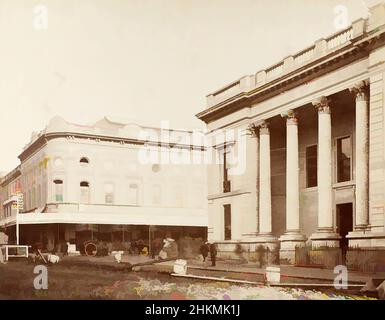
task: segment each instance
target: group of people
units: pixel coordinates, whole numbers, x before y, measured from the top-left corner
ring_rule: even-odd
[[[216,266],[216,261],[217,251],[216,244],[214,243],[204,242],[200,247],[200,253],[202,254],[203,258],[203,262],[205,263],[208,256],[209,251],[212,264],[212,266]]]
[[[0,233],[0,264],[4,264],[6,263],[5,259],[1,246],[4,245],[8,244],[8,237],[5,233],[1,232]]]

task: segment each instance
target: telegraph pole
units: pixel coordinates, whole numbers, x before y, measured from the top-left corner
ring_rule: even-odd
[[[23,195],[21,192],[17,192],[16,195],[17,199],[16,204],[16,220],[15,218],[16,224],[16,244],[19,245],[19,223],[18,218],[20,210],[23,206]]]
[[[19,245],[19,226],[18,219],[19,209],[17,206],[16,213],[16,244]]]

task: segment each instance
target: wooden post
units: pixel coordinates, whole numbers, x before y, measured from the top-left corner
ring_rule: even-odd
[[[16,220],[15,218],[16,222],[16,244],[19,245],[19,225],[18,218],[19,212],[19,208],[17,205],[16,212]]]

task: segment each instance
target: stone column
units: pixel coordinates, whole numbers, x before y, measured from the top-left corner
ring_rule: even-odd
[[[356,247],[371,247],[371,240],[368,236],[368,231],[370,231],[369,220],[369,103],[368,99],[369,87],[368,81],[362,81],[349,90],[354,94],[356,99],[356,128],[355,157],[355,211],[354,230],[347,235],[349,239],[349,246]]]
[[[269,235],[272,233],[272,220],[271,197],[271,162],[270,155],[270,134],[268,126],[265,121],[260,128],[260,192],[260,200],[259,204],[260,212],[260,216],[259,233]]]
[[[367,82],[363,81],[349,90],[356,95],[356,133],[355,168],[355,179],[356,183],[355,196],[355,208],[356,212],[355,217],[355,224],[354,226],[355,230],[362,230],[367,228],[369,221],[369,186],[368,182],[369,176],[369,137],[368,120],[369,122],[368,107]]]
[[[298,120],[293,110],[289,110],[289,111],[281,116],[286,118],[287,135],[286,154],[286,233],[280,237],[281,244],[280,253],[280,258],[281,262],[295,263],[295,247],[304,246],[306,238],[300,233],[299,199],[299,159],[298,136]]]
[[[312,103],[318,111],[318,152],[317,169],[318,191],[318,228],[316,233],[311,236],[313,247],[324,246],[339,247],[339,241],[340,237],[336,234],[334,229],[333,208],[332,170],[332,149],[331,126],[331,117],[329,101],[326,97],[322,97]]]
[[[270,147],[270,133],[267,122],[263,121],[259,127],[260,142],[259,177],[259,232],[258,237],[260,242],[271,249],[275,248],[277,243],[277,238],[272,235],[272,217],[271,182],[271,170]]]
[[[252,243],[256,238],[258,232],[259,204],[259,156],[259,127],[255,123],[251,123],[247,129],[246,160],[246,165],[245,178],[247,181],[247,185],[250,192],[249,208],[244,220],[242,221],[243,227],[242,241],[248,243]]]

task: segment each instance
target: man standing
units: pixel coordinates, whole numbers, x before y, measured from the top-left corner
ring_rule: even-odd
[[[200,247],[200,253],[202,254],[203,258],[203,263],[205,262],[208,255],[209,249],[208,243],[206,242],[204,242]]]
[[[1,232],[0,233],[0,262],[1,264],[5,264],[6,263],[3,254],[1,247],[2,245],[6,245],[8,242],[8,237],[5,233]]]
[[[216,266],[216,262],[217,250],[216,245],[215,243],[211,243],[210,246],[210,253],[212,264],[212,266]]]

